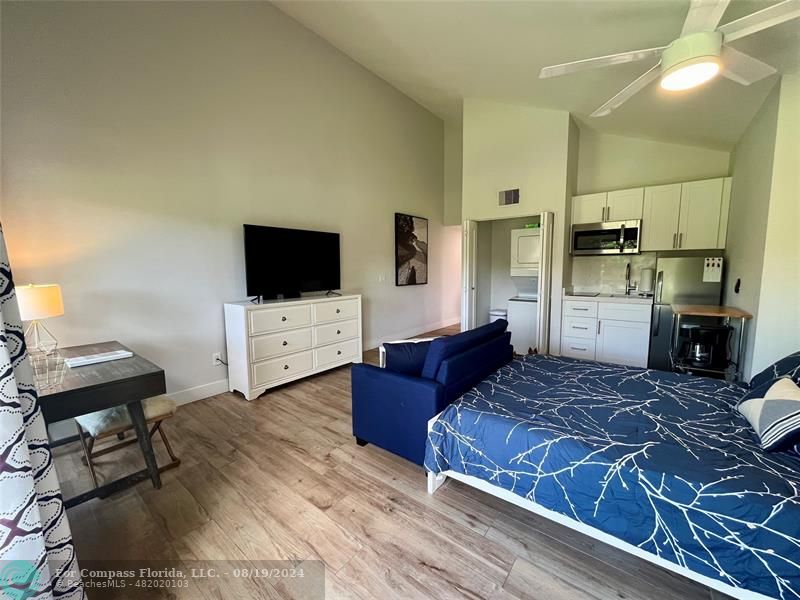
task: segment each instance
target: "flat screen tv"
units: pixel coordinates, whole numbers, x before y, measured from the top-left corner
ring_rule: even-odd
[[[304,292],[332,291],[340,288],[340,246],[338,233],[322,232],[244,224],[246,284],[248,296],[259,296],[265,299],[298,297]]]

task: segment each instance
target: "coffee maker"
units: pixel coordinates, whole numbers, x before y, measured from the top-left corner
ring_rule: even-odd
[[[728,326],[705,325],[686,327],[687,339],[683,345],[682,359],[686,365],[702,369],[725,369],[729,364],[729,356],[728,347],[732,328]]]

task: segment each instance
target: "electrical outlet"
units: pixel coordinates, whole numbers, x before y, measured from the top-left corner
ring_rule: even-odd
[[[221,353],[217,352],[212,354],[212,366],[222,365],[222,358]]]

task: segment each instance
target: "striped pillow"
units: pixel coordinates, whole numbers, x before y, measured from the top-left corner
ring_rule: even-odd
[[[744,400],[737,406],[737,410],[747,419],[759,437],[761,446],[765,451],[776,451],[786,449],[800,441],[800,389],[789,377],[776,380],[765,393],[763,398],[749,398]]]

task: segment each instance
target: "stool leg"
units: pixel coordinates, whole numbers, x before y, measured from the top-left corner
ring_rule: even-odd
[[[96,475],[92,461],[91,452],[87,445],[85,437],[87,435],[79,424],[76,422],[80,440],[94,488],[98,488],[99,487]],[[94,439],[90,437],[91,443],[93,444]]]
[[[168,453],[173,462],[180,461],[175,455],[173,451],[165,433],[161,425],[160,421],[157,426],[158,431]]]

